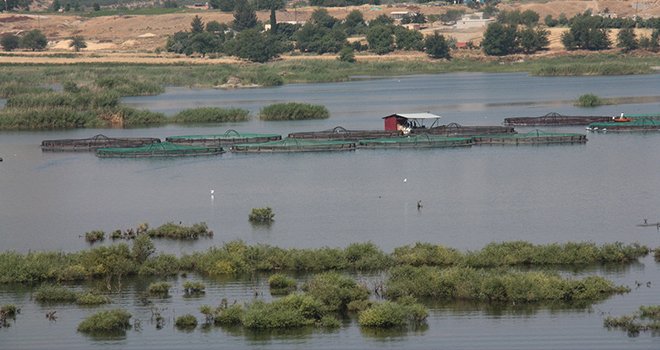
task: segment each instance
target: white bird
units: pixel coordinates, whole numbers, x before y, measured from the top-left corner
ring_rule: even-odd
[[[214,191],[212,188],[210,191],[211,195],[215,194],[214,193]]]
[[[403,181],[404,183],[407,182],[407,178],[404,178]]]

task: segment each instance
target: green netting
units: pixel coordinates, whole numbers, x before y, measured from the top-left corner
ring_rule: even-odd
[[[468,142],[472,139],[469,137],[450,137],[438,136],[426,134],[422,134],[420,135],[399,137],[385,138],[362,140],[359,141],[359,144],[367,144],[372,143],[389,144],[412,143],[442,143],[459,142],[463,141]]]
[[[191,146],[174,144],[167,142],[164,142],[147,145],[148,146],[129,148],[102,148],[97,150],[97,155],[102,156],[111,156],[115,155],[119,156],[124,155],[128,156],[132,155],[139,156],[180,156],[189,155],[212,154],[218,154],[223,152],[222,147],[213,147]]]
[[[233,146],[231,151],[240,152],[276,152],[317,151],[348,150],[355,149],[357,143],[349,141],[329,140],[312,140],[302,139],[287,138],[277,141],[272,141],[263,143],[239,144]]]
[[[633,118],[633,120],[629,122],[618,122],[596,123],[589,124],[589,128],[607,128],[616,127],[620,128],[625,127],[660,127],[660,120],[653,119],[649,118],[641,118],[637,119]]]
[[[541,138],[558,137],[587,137],[583,134],[573,133],[560,133],[546,132],[539,130],[534,130],[526,133],[510,134],[503,134],[485,135],[473,136],[476,138],[497,138],[518,139]]]
[[[166,138],[169,140],[227,140],[242,139],[263,138],[267,138],[282,137],[278,134],[270,134],[248,133],[240,133],[234,130],[229,130],[223,134],[199,135],[191,135],[173,136]]]

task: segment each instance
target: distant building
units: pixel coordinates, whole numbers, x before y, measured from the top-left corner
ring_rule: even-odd
[[[485,19],[483,16],[483,12],[475,12],[477,13],[463,15],[461,19],[457,21],[456,26],[457,29],[461,29],[476,28],[485,27],[496,19],[490,18]]]
[[[407,16],[411,16],[415,15],[415,12],[407,11],[394,11],[390,13],[390,17],[391,17],[395,20],[400,20]]]

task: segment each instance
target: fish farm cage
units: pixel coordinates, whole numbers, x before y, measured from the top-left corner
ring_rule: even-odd
[[[300,139],[286,138],[279,141],[273,141],[264,143],[250,144],[239,144],[232,146],[231,151],[238,153],[284,153],[307,152],[336,151],[348,151],[356,149],[356,142],[331,140],[306,140]]]
[[[397,137],[402,135],[402,132],[398,130],[393,131],[385,130],[348,130],[340,126],[338,126],[332,129],[323,131],[302,132],[290,133],[287,138],[294,139],[328,140],[337,140],[356,141],[364,139],[371,139],[393,137]]]
[[[167,142],[163,142],[140,147],[126,148],[101,148],[96,151],[96,155],[101,158],[144,158],[167,157],[180,157],[203,156],[219,155],[225,152],[222,147],[212,147],[194,146],[180,145]]]
[[[472,137],[448,137],[425,134],[401,137],[361,140],[358,143],[358,148],[373,149],[399,149],[422,148],[464,147],[473,145]]]
[[[608,116],[568,116],[553,112],[539,117],[515,117],[505,118],[503,124],[506,126],[565,126],[588,125],[597,122],[608,122],[612,120],[612,117]]]
[[[509,145],[532,144],[538,145],[543,144],[562,144],[585,143],[587,142],[586,135],[574,133],[550,133],[537,130],[526,133],[509,135],[485,135],[475,136],[472,138],[475,145]]]
[[[253,143],[260,143],[280,140],[282,139],[281,135],[277,134],[240,133],[235,130],[227,130],[224,134],[208,135],[193,135],[175,136],[167,137],[165,141],[173,143],[187,145],[221,146],[227,146],[236,144]]]
[[[632,121],[626,122],[591,123],[587,128],[587,130],[597,132],[619,132],[660,131],[660,119],[655,119],[651,117],[635,118],[633,117]]]
[[[456,123],[450,123],[450,124],[429,128],[415,128],[411,130],[411,134],[425,134],[451,136],[469,136],[493,134],[515,134],[516,132],[513,127],[503,126],[466,126]]]
[[[76,139],[67,139],[45,140],[42,141],[41,146],[42,151],[63,152],[77,152],[94,151],[101,148],[118,147],[128,148],[133,147],[137,147],[161,142],[160,138],[151,138],[147,137],[141,138],[114,138],[106,136],[101,133],[90,138]]]

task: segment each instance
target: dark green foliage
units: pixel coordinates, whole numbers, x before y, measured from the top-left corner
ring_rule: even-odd
[[[539,14],[532,10],[526,10],[522,12],[515,10],[513,11],[504,11],[500,12],[497,16],[497,20],[499,23],[512,26],[523,25],[530,27],[537,25],[540,18]]]
[[[521,49],[525,53],[530,54],[541,50],[545,48],[549,45],[548,37],[549,33],[547,30],[541,29],[534,29],[530,27],[525,28],[517,32],[518,39],[518,43]]]
[[[297,287],[296,280],[281,273],[276,273],[278,274],[271,275],[268,280],[270,291],[272,295],[285,295],[290,293],[296,291]]]
[[[198,322],[195,316],[190,314],[186,314],[178,317],[177,318],[175,322],[175,326],[180,329],[187,329],[187,330],[196,328],[198,323]]]
[[[410,302],[404,303],[398,302],[386,301],[375,305],[359,313],[358,322],[360,326],[365,327],[390,328],[411,325],[416,325],[424,322],[428,316],[428,312],[424,306],[415,302]]]
[[[516,32],[517,30],[515,26],[501,25],[503,24],[497,22],[489,24],[483,38],[481,45],[484,51],[487,55],[500,56],[508,55],[516,52]]]
[[[13,34],[9,33],[5,34],[0,37],[0,44],[3,48],[4,51],[12,51],[20,47],[19,46],[20,41],[19,37]]]
[[[88,317],[79,324],[78,329],[79,332],[96,334],[101,333],[114,333],[118,332],[122,333],[131,327],[130,322],[131,314],[127,311],[123,309],[114,309],[112,310],[106,310],[98,312]]]
[[[228,43],[226,48],[227,52],[240,58],[249,60],[255,62],[266,62],[277,56],[282,52],[283,48],[282,44],[279,40],[275,40],[270,36],[255,29],[246,29],[237,34],[236,38]]]
[[[298,120],[321,119],[325,119],[329,118],[329,113],[326,107],[321,105],[315,105],[303,103],[289,102],[291,103],[280,103],[267,106],[261,109],[259,116],[261,120],[275,121],[288,120]]]
[[[391,26],[379,25],[381,26],[373,26],[370,24],[366,37],[368,42],[370,51],[371,51],[379,55],[383,55],[388,53],[394,50],[394,38],[393,27]]]
[[[132,256],[134,260],[140,264],[143,264],[155,251],[155,246],[151,240],[149,235],[143,234],[139,234],[134,240],[131,249]]]
[[[444,36],[438,33],[439,32],[434,32],[434,34],[426,37],[424,41],[424,45],[425,51],[431,58],[438,59],[444,58],[445,59],[451,59],[450,50],[449,46]]]
[[[296,41],[296,47],[302,52],[314,52],[319,54],[328,53],[335,53],[341,50],[347,43],[344,31],[339,28],[330,29],[321,25],[311,23],[307,23],[297,32],[293,35]]]
[[[328,29],[332,29],[338,21],[335,17],[332,17],[326,9],[322,8],[317,8],[312,14],[310,19],[310,23],[316,26],[324,27]]]
[[[584,107],[596,107],[602,105],[604,102],[601,98],[596,95],[592,94],[583,94],[585,95],[581,95],[575,103],[575,106]]]
[[[373,19],[373,20],[369,21],[369,27],[386,26],[393,26],[394,24],[394,19],[384,14],[382,14]]]
[[[255,11],[247,0],[237,0],[234,9],[234,19],[232,23],[232,29],[238,31],[242,31],[248,29],[254,28],[257,24],[257,17]]]
[[[401,24],[405,24],[416,23],[420,24],[428,22],[427,21],[425,15],[422,13],[415,13],[411,15],[407,14],[401,19]]]
[[[213,237],[213,231],[209,230],[207,225],[203,222],[194,224],[190,227],[188,227],[170,222],[158,227],[147,231],[147,235],[152,238],[158,238],[181,239],[185,240],[190,239],[197,239],[201,237]]]
[[[19,312],[20,314],[20,309],[15,306],[17,305],[11,304],[5,304],[0,307],[0,314],[5,317],[7,317],[14,318]]]
[[[342,24],[342,28],[343,28],[347,36],[358,34],[363,34],[366,30],[366,24],[364,20],[363,14],[358,10],[353,10],[348,13]]]
[[[559,21],[555,19],[553,19],[552,14],[551,16],[550,14],[545,17],[544,22],[547,27],[556,27],[559,23]]]
[[[106,304],[110,303],[111,299],[107,296],[100,294],[96,292],[86,292],[78,295],[76,301],[78,305],[92,306]]]
[[[45,49],[48,42],[46,37],[41,31],[37,29],[32,29],[34,30],[29,31],[20,38],[20,47],[24,49],[35,51],[40,51]]]
[[[78,35],[70,38],[71,42],[70,41],[69,47],[73,47],[75,51],[78,52],[82,49],[87,48],[87,45],[85,40],[83,36]]]
[[[183,287],[185,295],[190,296],[204,294],[205,292],[205,287],[206,287],[204,283],[199,281],[186,281],[183,283]]]
[[[56,285],[50,285],[44,284],[37,288],[33,294],[34,299],[39,302],[61,302],[65,303],[70,302],[74,302],[78,299],[78,294],[74,291],[62,286]]]
[[[303,285],[302,290],[322,304],[324,312],[339,311],[346,311],[348,304],[354,301],[368,300],[369,292],[365,286],[359,285],[352,279],[335,272],[327,272],[315,276]]]
[[[174,0],[166,0],[162,2],[162,7],[165,8],[178,8],[178,5],[176,1]]]
[[[172,117],[171,121],[177,123],[213,123],[236,122],[249,121],[249,111],[243,109],[235,108],[203,107],[198,108],[186,109],[181,111]]]
[[[213,34],[220,35],[220,34],[224,35],[224,32],[229,28],[225,23],[221,23],[217,21],[210,21],[206,23],[206,31]]]
[[[105,238],[105,231],[96,230],[94,231],[90,231],[85,233],[85,240],[90,243],[94,243],[98,241],[103,241]]]
[[[464,10],[451,9],[440,15],[439,19],[443,22],[447,23],[454,22],[461,18],[462,16],[465,12]]]
[[[165,89],[161,85],[145,79],[136,79],[132,77],[116,75],[110,75],[104,74],[95,80],[94,82],[97,87],[104,90],[109,90],[122,96],[132,96],[155,95],[162,93]]]
[[[343,62],[352,63],[356,62],[355,56],[353,48],[349,46],[345,46],[345,47],[341,49],[338,56],[338,60]]]
[[[607,29],[603,28],[597,18],[584,15],[578,15],[572,19],[569,31],[562,34],[561,39],[563,44],[567,50],[585,49],[586,50],[602,50],[610,47],[610,43]]]
[[[232,12],[235,8],[236,4],[236,0],[209,0],[209,4],[212,8],[217,9],[224,12]]]
[[[229,326],[240,325],[242,322],[242,318],[245,311],[241,305],[236,304],[229,306],[226,303],[226,299],[224,305],[220,305],[216,310],[214,317],[214,322],[216,325]]]
[[[397,49],[401,50],[414,51],[419,51],[423,50],[424,46],[424,37],[422,33],[418,31],[406,29],[405,27],[399,26],[395,26],[394,29],[394,35],[396,39],[396,45]]]
[[[256,301],[249,305],[247,307],[242,318],[242,323],[244,327],[252,329],[266,329],[289,328],[295,328],[312,325],[321,319],[323,315],[321,303],[316,300],[311,296],[302,294],[292,294],[269,303],[260,301]]]
[[[169,283],[165,282],[156,282],[152,283],[148,286],[147,291],[150,295],[163,297],[167,297],[171,286]]]
[[[639,42],[638,42],[633,28],[622,28],[617,35],[617,47],[621,48],[625,52],[631,51],[637,49],[639,46]]]
[[[324,315],[318,322],[317,320],[317,324],[319,327],[328,328],[337,328],[341,327],[341,321],[336,318],[336,317],[328,315]]]
[[[250,213],[248,218],[250,222],[260,224],[269,224],[273,222],[275,215],[270,207],[263,208],[253,208]]]
[[[463,257],[461,253],[455,249],[444,247],[444,246],[418,242],[413,246],[396,247],[392,255],[396,264],[403,265],[421,266],[425,265],[432,266],[447,266],[458,265],[463,261]]]
[[[203,22],[201,18],[197,15],[195,15],[195,16],[191,22],[191,28],[190,32],[194,34],[201,33],[203,32],[205,27]]]
[[[138,275],[149,276],[170,276],[175,275],[181,271],[181,268],[179,260],[175,255],[162,253],[156,256],[151,257],[144,262],[140,267],[138,271]]]

